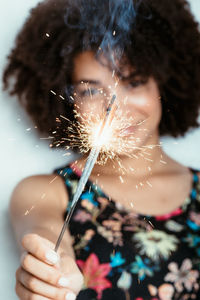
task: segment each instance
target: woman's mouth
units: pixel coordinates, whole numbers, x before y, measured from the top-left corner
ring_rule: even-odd
[[[138,127],[144,123],[144,120],[140,120],[134,125],[132,125],[127,127],[120,130],[120,135],[123,136],[130,135],[137,131]]]

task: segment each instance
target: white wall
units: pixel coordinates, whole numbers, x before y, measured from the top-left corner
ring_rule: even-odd
[[[0,166],[1,170],[0,181],[0,227],[1,231],[0,262],[1,267],[0,276],[0,299],[6,299],[13,300],[17,299],[14,293],[14,274],[18,265],[18,261],[16,247],[12,235],[7,213],[7,209],[11,193],[15,185],[23,178],[29,175],[41,173],[49,173],[56,167],[58,167],[66,163],[66,158],[63,157],[63,151],[50,151],[46,142],[39,139],[30,120],[24,113],[17,103],[16,99],[10,98],[6,93],[2,92],[2,85],[0,82],[0,106],[1,110],[0,125],[0,137],[1,145]],[[37,4],[39,0],[6,0],[0,0],[0,70],[2,70],[6,62],[6,56],[13,45],[16,34],[22,25],[28,13],[29,9]],[[191,166],[196,168],[200,168],[200,158],[199,154],[200,144],[200,129],[193,131],[184,138],[176,140],[168,138],[163,140],[166,151],[172,156],[186,165]],[[200,0],[191,0],[192,8],[196,16],[200,21]]]

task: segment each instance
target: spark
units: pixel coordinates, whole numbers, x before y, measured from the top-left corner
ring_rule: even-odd
[[[130,167],[129,166],[129,170],[133,172],[135,171],[134,168]]]
[[[115,84],[115,88],[116,88],[119,82],[119,80],[116,80]]]
[[[127,95],[124,99],[124,105],[126,105],[128,100],[128,99]]]
[[[148,220],[148,222],[151,226],[153,230],[154,226],[150,220]]]
[[[133,117],[128,117],[126,113],[123,112],[117,108],[115,112],[115,116],[112,122],[112,126],[108,127],[106,132],[102,136],[100,141],[98,137],[98,133],[100,129],[102,122],[102,114],[100,113],[96,115],[92,114],[82,114],[76,110],[77,105],[76,103],[74,111],[75,117],[75,122],[71,122],[69,119],[62,115],[60,115],[61,119],[67,121],[68,125],[66,129],[66,137],[62,137],[61,140],[67,142],[71,148],[79,148],[79,150],[82,154],[86,154],[93,148],[95,144],[101,143],[102,145],[98,159],[96,163],[103,165],[109,160],[116,160],[119,165],[120,169],[124,172],[125,168],[122,167],[120,156],[125,154],[126,156],[138,159],[138,156],[134,153],[134,150],[139,151],[139,150],[145,154],[146,147],[136,147],[137,140],[134,135],[127,135],[129,136],[123,134],[124,130],[132,125],[133,121]],[[59,145],[61,141],[56,143]],[[147,152],[146,155],[151,156]]]
[[[145,182],[152,188],[152,184],[148,181]]]
[[[64,116],[62,115],[59,116],[65,120],[70,122],[70,120]]]
[[[58,177],[59,176],[55,176],[55,178],[50,181],[49,184],[52,184]]]
[[[49,136],[50,137],[45,137],[39,139],[44,140],[53,139],[53,137]]]
[[[145,120],[142,121],[138,123],[137,122],[137,126],[139,126],[143,124],[143,123],[147,121]]]
[[[61,95],[58,96],[63,100],[65,100],[65,98]]]
[[[27,210],[24,214],[26,217],[29,213],[30,215],[30,213],[34,207],[33,205],[29,210]]]
[[[119,176],[119,178],[122,184],[123,182],[124,184],[124,181],[122,177],[123,176]]]
[[[148,161],[153,162],[153,160],[146,157],[143,158]]]
[[[151,150],[157,147],[161,147],[161,144],[156,144],[154,145],[148,145],[144,146],[148,149],[152,149]]]
[[[69,156],[73,154],[69,152],[68,152],[66,153],[64,153],[63,156]]]
[[[30,131],[31,129],[32,128],[27,128],[26,131]]]
[[[160,163],[165,164],[166,164],[168,163],[162,160],[160,160]]]
[[[61,123],[61,120],[58,118],[56,118],[56,122]]]
[[[149,153],[144,151],[143,153],[149,156],[151,156],[151,153]]]
[[[51,93],[55,95],[57,95],[55,94],[57,93],[52,90],[50,90]]]
[[[160,145],[148,145],[137,147],[137,142],[139,142],[135,136],[134,132],[130,135],[125,135],[124,132],[128,127],[132,125],[134,121],[133,117],[128,116],[128,112],[124,113],[117,107],[111,126],[108,127],[106,132],[102,135],[101,140],[97,137],[102,123],[102,113],[98,112],[96,116],[93,112],[89,114],[81,113],[80,114],[79,105],[75,104],[74,107],[75,122],[70,121],[66,116],[60,114],[60,120],[66,121],[68,125],[66,128],[66,136],[63,136],[60,141],[53,142],[57,148],[65,142],[72,148],[78,148],[81,154],[88,154],[92,148],[100,142],[102,146],[97,160],[97,164],[104,165],[109,160],[115,162],[119,167],[119,169],[117,168],[121,173],[123,175],[130,170],[134,173],[134,168],[127,167],[127,169],[123,166],[121,156],[124,155],[131,158],[139,159],[139,156],[148,161],[153,162],[150,158],[151,154],[146,150],[151,150],[156,147],[160,147]],[[134,125],[138,126],[144,122],[144,120]],[[66,153],[66,156],[71,155]],[[116,168],[113,163],[113,168]],[[67,146],[66,150],[70,148]],[[136,150],[137,156],[135,153]]]
[[[46,33],[46,37],[50,37],[49,33]]]
[[[44,199],[46,197],[46,193],[43,193],[42,197],[41,195],[41,199]]]

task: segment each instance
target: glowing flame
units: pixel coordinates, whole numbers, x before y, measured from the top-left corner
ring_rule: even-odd
[[[114,133],[113,127],[109,125],[107,121],[102,131],[103,121],[101,121],[100,124],[95,124],[97,125],[92,128],[91,136],[88,138],[91,139],[90,144],[94,146],[94,147],[98,147],[101,148],[101,151],[108,151],[108,150],[110,147],[110,142]]]

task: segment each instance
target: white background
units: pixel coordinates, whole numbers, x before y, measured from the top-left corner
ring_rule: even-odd
[[[0,180],[0,234],[1,238],[0,249],[0,300],[17,300],[14,291],[14,286],[15,280],[14,275],[15,271],[18,266],[18,256],[9,222],[8,211],[9,198],[14,187],[21,179],[29,175],[52,172],[54,168],[66,164],[66,159],[61,151],[53,151],[48,148],[48,144],[37,135],[33,125],[28,117],[27,117],[19,106],[15,98],[9,97],[6,93],[2,91],[2,83],[0,83],[0,141],[1,145],[0,164],[1,171]],[[13,44],[16,35],[28,14],[29,9],[37,4],[38,0],[0,0],[0,66],[1,74],[6,62],[6,57]],[[163,140],[165,149],[167,153],[184,164],[196,168],[200,168],[200,129],[191,132],[184,138],[176,140],[169,138]],[[197,19],[200,20],[200,0],[191,0],[192,9]]]

